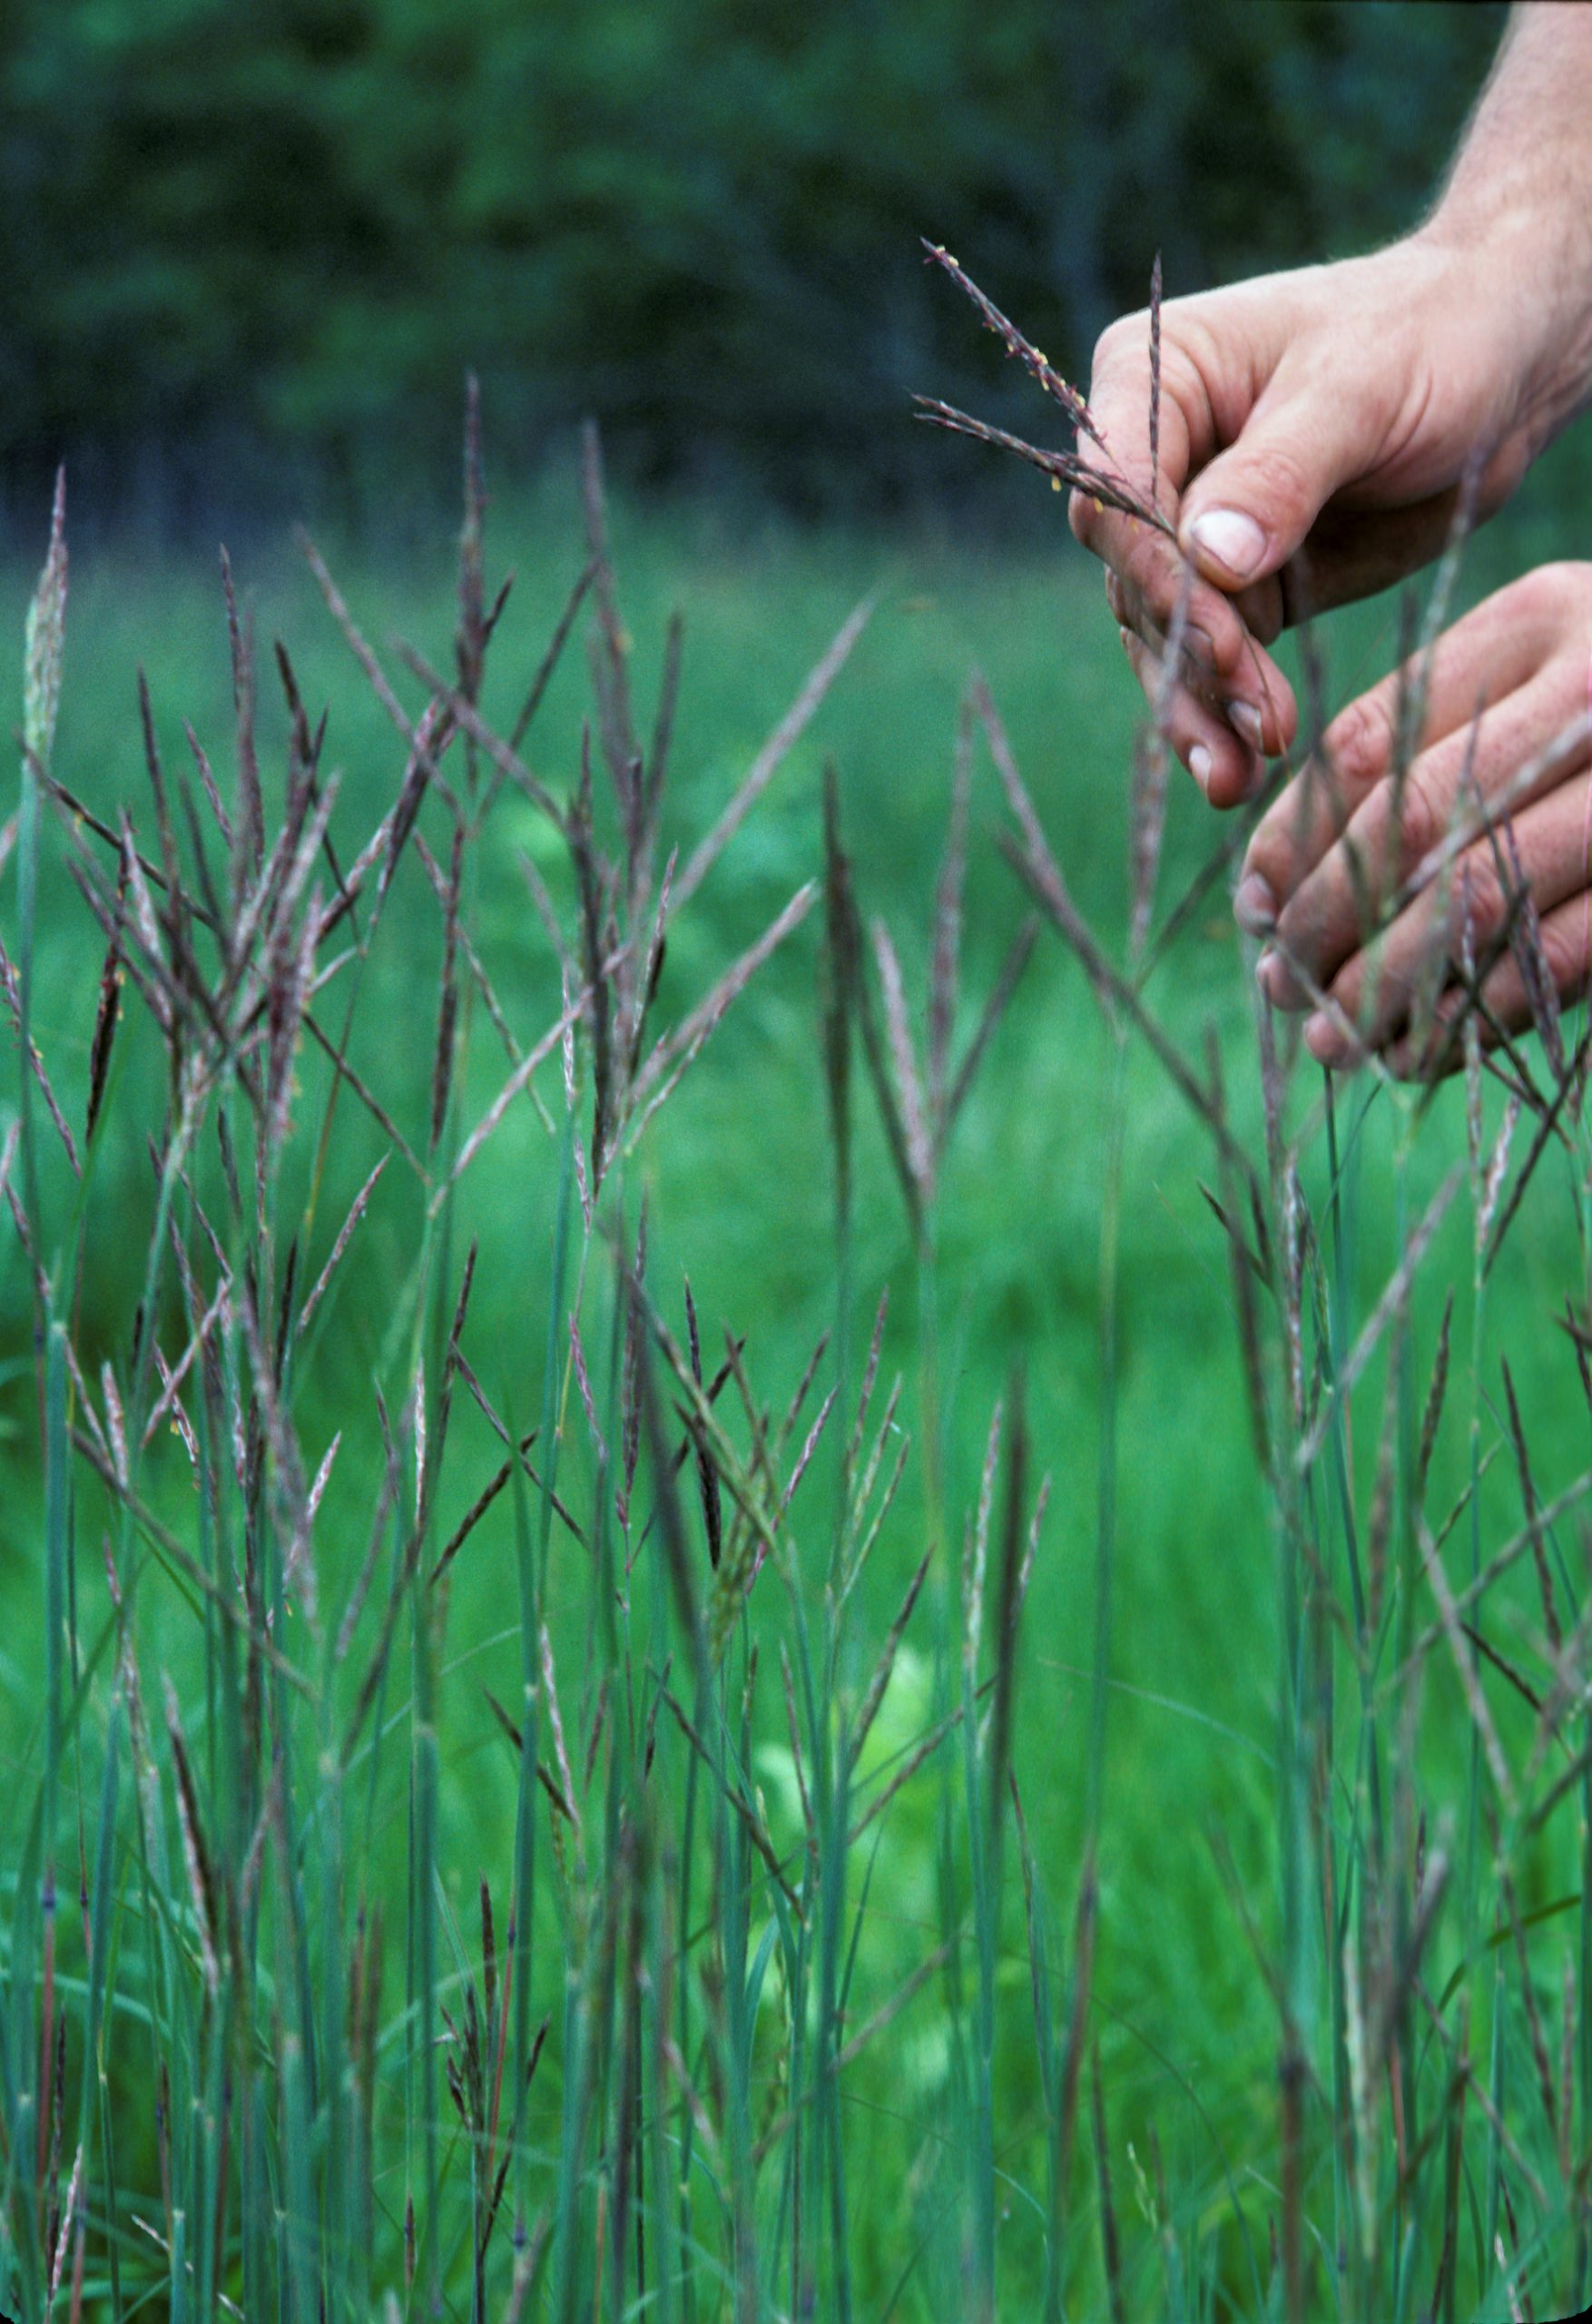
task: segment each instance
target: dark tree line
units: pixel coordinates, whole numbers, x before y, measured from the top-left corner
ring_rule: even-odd
[[[1157,246],[1170,291],[1375,242],[1409,222],[1428,197],[1498,38],[1502,8],[1285,0],[1116,0],[1110,8],[1032,0],[0,0],[5,60],[0,192],[0,428],[12,473],[67,452],[251,459],[391,463],[453,421],[464,367],[481,371],[497,435],[525,443],[590,409],[642,475],[753,480],[795,502],[888,504],[948,463],[903,417],[909,390],[929,386],[997,418],[1027,403],[951,291],[918,265],[918,234],[943,239],[1058,360],[1086,373],[1092,336],[1115,310],[1142,300]]]

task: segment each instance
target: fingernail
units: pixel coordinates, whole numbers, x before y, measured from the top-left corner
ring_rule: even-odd
[[[1239,582],[1246,581],[1259,565],[1266,548],[1265,535],[1258,523],[1251,517],[1237,510],[1219,508],[1203,513],[1190,527],[1190,539],[1196,547]]]
[[[1340,1028],[1322,1011],[1318,1010],[1307,1019],[1303,1036],[1305,1046],[1318,1063],[1327,1067],[1338,1067],[1346,1062],[1351,1055],[1351,1047]]]
[[[1277,911],[1276,901],[1269,882],[1260,874],[1251,872],[1242,879],[1233,896],[1233,915],[1240,928],[1247,934],[1258,937],[1267,934],[1275,924]]]
[[[1191,750],[1187,763],[1190,771],[1204,793],[1208,797],[1210,777],[1213,770],[1213,759],[1211,750],[1204,743],[1195,743]]]
[[[1124,650],[1131,655],[1132,644],[1130,632],[1126,625],[1119,625],[1119,639]]]
[[[1253,704],[1234,700],[1224,704],[1227,719],[1236,733],[1254,750],[1263,755],[1263,733],[1261,714]]]
[[[1273,947],[1268,946],[1262,953],[1256,966],[1256,980],[1264,997],[1275,1006],[1281,1005],[1283,987],[1283,966],[1280,956]]]

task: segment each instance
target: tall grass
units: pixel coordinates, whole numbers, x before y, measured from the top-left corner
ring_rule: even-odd
[[[1499,1364],[1486,1303],[1516,1222],[1549,1199],[1549,1163],[1584,1217],[1586,1046],[1544,1008],[1540,1043],[1463,1050],[1468,1155],[1430,1191],[1448,1119],[1418,1086],[1320,1080],[1284,1029],[1202,1055],[1167,1007],[1233,845],[1160,901],[1165,751],[1153,731],[1135,781],[1122,957],[1084,917],[988,687],[976,676],[952,741],[949,817],[926,942],[869,911],[840,770],[796,884],[751,942],[693,984],[705,947],[689,911],[823,705],[870,618],[865,601],[689,847],[672,825],[683,632],[670,624],[644,702],[593,438],[566,600],[515,714],[487,716],[506,589],[489,580],[479,424],[472,401],[450,660],[375,643],[313,543],[304,550],[348,656],[392,730],[387,805],[364,827],[279,646],[269,718],[248,617],[225,580],[231,730],[169,765],[145,690],[137,813],[79,793],[53,743],[67,627],[62,503],[26,637],[20,801],[1,843],[18,1072],[0,1177],[17,1240],[17,1370],[38,1451],[27,1640],[12,1647],[17,1741],[5,1820],[0,2305],[27,2318],[1362,2316],[1567,2313],[1587,2292],[1591,1909],[1582,1506],[1591,1479],[1539,1477],[1530,1415]],[[1169,1928],[1208,1905],[1124,1888],[1127,1793],[1144,1774],[1112,1740],[1125,1595],[1124,1486],[1152,1449],[1135,1440],[1122,1329],[1129,1195],[1149,1076],[1187,1119],[1183,1168],[1205,1187],[1248,1423],[1206,1459],[1254,1462],[1271,1539],[1233,1544],[1233,1587],[1271,1600],[1274,1733],[1261,1759],[1272,1837],[1212,1835],[1240,1971],[1269,2016],[1269,2082],[1243,2104],[1205,2107],[1215,2006],[1162,2058],[1103,1972],[1146,1916]],[[1039,1343],[1013,1345],[995,1409],[950,1423],[964,1379],[948,1320],[948,1157],[1046,929],[1080,964],[1106,1029],[1097,1145],[1064,1122],[1068,1169],[1095,1190],[1093,1478],[1063,1472],[1034,1418]],[[834,1324],[815,1346],[738,1318],[716,1344],[655,1253],[678,1088],[754,980],[789,946],[817,951],[812,1105],[827,1107],[833,1159]],[[992,766],[1030,913],[984,992],[963,990],[974,783]],[[906,1223],[895,1305],[861,1282],[854,1232],[859,1098],[877,1116]],[[34,996],[44,921],[76,913],[84,1038],[41,1053]],[[542,752],[543,705],[584,629],[591,709],[571,765]],[[1054,1728],[1037,1705],[1048,1648],[1078,1654],[1087,1711]],[[1534,944],[1522,906],[1460,966],[1471,992],[1505,944]],[[475,1628],[495,1620],[500,1692],[476,1720]],[[1378,1248],[1376,1172],[1395,1177],[1396,1248]],[[1036,1634],[1037,1574],[1081,1642]],[[100,1272],[140,1286],[132,1312],[106,1315]],[[1587,1380],[1587,1285],[1564,1329]]]

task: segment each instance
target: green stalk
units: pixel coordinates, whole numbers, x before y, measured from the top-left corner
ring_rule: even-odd
[[[978,1703],[970,1652],[962,1657],[962,1763],[978,1974],[971,2083],[974,2299],[979,2324],[992,2324],[996,2314],[995,2227],[996,2218],[993,2083],[995,1956],[998,1940],[998,1896],[993,1892],[997,1851],[984,1824],[988,1804],[979,1768]]]
[[[538,1441],[544,1481],[537,1541],[533,1548],[523,1466],[515,1462],[514,1482],[521,1659],[521,1747],[516,1802],[515,1895],[513,2103],[509,2136],[516,2152],[514,2244],[517,2267],[526,2263],[528,2247],[529,2154],[523,2136],[526,2078],[531,2051],[531,2007],[539,1737],[539,1632],[557,1462],[555,1425],[565,1264],[574,1184],[574,1140],[578,1132],[573,1110],[566,1117],[555,1202],[541,1429]],[[506,1398],[506,1418],[513,1443],[519,1441],[512,1400]]]
[[[1095,1858],[1103,1814],[1111,1630],[1111,1611],[1116,1522],[1118,1367],[1118,1261],[1125,1103],[1127,1028],[1112,1020],[1113,1050],[1106,1101],[1098,1276],[1100,1413],[1097,1475],[1094,1658],[1086,1799],[1086,1849],[1088,1861]]]

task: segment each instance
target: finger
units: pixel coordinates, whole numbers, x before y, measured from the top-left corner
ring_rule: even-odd
[[[1291,611],[1291,599],[1285,596],[1282,576],[1272,576],[1234,594],[1233,601],[1242,615],[1252,639],[1263,647],[1269,647],[1291,621],[1301,618],[1297,611]]]
[[[1399,734],[1417,674],[1412,662],[1401,665],[1347,707],[1325,730],[1320,749],[1258,823],[1246,854],[1233,907],[1250,933],[1263,933],[1392,770]],[[1447,736],[1458,739],[1457,775],[1483,690],[1495,706],[1527,682],[1551,647],[1550,612],[1546,604],[1534,613],[1528,593],[1516,586],[1486,601],[1440,637],[1429,663],[1420,748],[1428,749]],[[1484,734],[1497,709],[1482,718]],[[1577,706],[1566,698],[1564,716]]]
[[[1185,683],[1165,691],[1164,664],[1135,632],[1125,626],[1120,631],[1123,645],[1154,715],[1160,718],[1168,745],[1194,776],[1210,803],[1225,809],[1250,796],[1264,773],[1263,763],[1235,736],[1227,722]]]
[[[1543,918],[1538,931],[1545,970],[1564,1006],[1584,997],[1592,985],[1592,892],[1583,892]],[[1469,999],[1462,988],[1452,987],[1439,1000],[1430,1029],[1417,1029],[1390,1047],[1385,1060],[1398,1078],[1434,1078],[1453,1072],[1463,1060],[1463,1046],[1458,1032]],[[1518,960],[1511,951],[1482,980],[1480,990],[1487,1014],[1477,1016],[1481,1046],[1489,1050],[1499,1045],[1499,1029],[1511,1035],[1530,1031],[1536,1020],[1531,998]]]
[[[1362,802],[1343,833],[1298,887],[1276,921],[1277,950],[1261,962],[1260,982],[1274,1006],[1304,1007],[1307,991],[1289,962],[1302,963],[1315,984],[1325,988],[1375,927],[1384,903],[1454,826],[1456,813],[1475,799],[1472,789],[1460,800],[1462,776],[1487,796],[1501,790],[1560,719],[1563,671],[1554,673],[1518,690],[1481,719],[1475,735],[1454,732],[1414,761],[1401,784],[1381,781]],[[1562,788],[1579,768],[1561,766],[1543,781]],[[1526,830],[1523,801],[1516,810],[1517,832]]]
[[[1304,543],[1287,562],[1284,615],[1290,625],[1386,589],[1438,558],[1450,537],[1460,495],[1458,486],[1400,507],[1373,509],[1358,506],[1352,490],[1334,497],[1322,508]],[[1259,592],[1246,589],[1237,601],[1247,609],[1249,596]],[[1272,639],[1251,619],[1267,644]]]
[[[1252,408],[1237,402],[1223,429],[1220,411],[1213,416],[1229,445],[1203,467],[1184,496],[1178,519],[1179,540],[1205,577],[1233,591],[1278,572],[1304,543],[1323,507],[1341,489],[1360,480],[1382,454],[1395,414],[1396,388],[1392,372],[1365,362],[1359,349],[1324,347],[1317,334],[1290,342]]]
[[[1483,839],[1464,852],[1440,881],[1433,881],[1372,944],[1354,953],[1327,988],[1337,1015],[1319,1010],[1306,1022],[1305,1042],[1322,1063],[1341,1064],[1352,1047],[1343,1032],[1343,1018],[1354,1026],[1365,1048],[1381,1049],[1409,1022],[1420,1023],[1420,1000],[1441,990],[1452,964],[1467,956],[1479,960],[1506,935],[1513,911],[1518,928],[1517,892],[1524,878],[1542,926],[1563,906],[1592,904],[1592,778],[1584,773],[1521,812],[1512,829],[1513,846]],[[1513,950],[1488,973],[1495,977],[1515,955]]]
[[[1196,579],[1188,594],[1184,628],[1210,674],[1210,694],[1246,742],[1273,756],[1288,749],[1297,731],[1298,713],[1292,688],[1271,655],[1250,632],[1241,615],[1221,592]],[[1174,622],[1184,588],[1182,559],[1165,537],[1140,526],[1136,541],[1126,529],[1132,521],[1111,517],[1108,521],[1124,528],[1113,543],[1101,536],[1106,520],[1091,515],[1086,523],[1074,516],[1074,531],[1108,562],[1109,598],[1118,623],[1134,628],[1154,652],[1160,650]]]
[[[1124,581],[1131,606],[1130,624],[1145,635],[1168,630],[1184,587],[1185,559],[1163,532],[1096,503],[1086,491],[1077,491],[1068,505],[1072,530]],[[1213,665],[1225,682],[1225,697],[1251,707],[1260,723],[1261,747],[1274,754],[1289,746],[1297,729],[1297,708],[1291,687],[1223,589],[1197,577],[1188,602],[1187,621],[1210,640]],[[1096,348],[1089,400],[1114,465],[1143,491],[1150,489],[1148,319],[1143,315],[1123,319],[1106,333]],[[1187,476],[1214,450],[1208,395],[1194,362],[1176,343],[1178,302],[1163,309],[1163,354],[1155,505],[1174,519]],[[1280,600],[1263,598],[1254,608],[1267,635],[1274,637],[1281,624]]]
[[[1234,694],[1233,682],[1218,671],[1211,639],[1185,619],[1182,627],[1180,676],[1207,708],[1214,712],[1239,743],[1238,757],[1227,750],[1219,754],[1223,764],[1253,770],[1244,791],[1231,791],[1219,776],[1216,803],[1223,806],[1253,794],[1253,764],[1281,746],[1275,738],[1287,731],[1288,721],[1278,701],[1277,689],[1283,684],[1269,657],[1251,645],[1247,652],[1253,692],[1271,708],[1263,713]],[[1120,626],[1133,630],[1145,644],[1156,666],[1164,665],[1169,641],[1135,585],[1109,571],[1106,576],[1106,598]],[[1156,699],[1154,683],[1145,686],[1153,706]]]
[[[1110,571],[1106,576],[1106,597],[1119,628],[1132,632],[1148,650],[1146,668],[1154,671],[1153,684],[1159,682],[1168,649],[1168,638],[1156,625],[1136,591]],[[1209,639],[1201,632],[1184,625],[1180,636],[1179,676],[1219,717],[1225,717],[1225,692],[1214,665]]]

